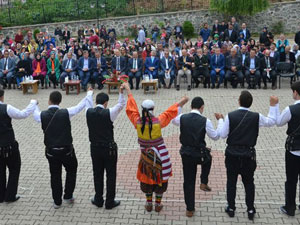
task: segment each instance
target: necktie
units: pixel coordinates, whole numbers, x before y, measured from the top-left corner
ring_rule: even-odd
[[[120,58],[118,56],[117,61],[117,70],[120,70]]]
[[[153,64],[154,58],[154,57],[151,57],[152,62]]]
[[[166,59],[166,68],[168,71],[169,67],[168,64],[168,59],[166,57],[165,61]]]
[[[268,58],[267,56],[267,68],[270,68],[269,56]]]
[[[4,66],[4,70],[6,70],[7,62],[8,62],[8,58],[6,58]]]
[[[137,59],[135,59],[134,65],[134,69],[137,69]]]
[[[68,69],[70,64],[70,59],[69,59],[67,64],[66,69]]]
[[[218,63],[218,56],[216,54],[216,66]]]

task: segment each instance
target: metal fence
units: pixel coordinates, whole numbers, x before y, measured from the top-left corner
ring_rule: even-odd
[[[22,4],[20,1],[7,0],[7,4],[0,5],[0,26],[11,26],[46,23],[70,21],[75,20],[86,20],[100,18],[135,15],[154,13],[158,13],[185,10],[205,9],[209,7],[209,0],[62,0],[36,1],[32,0]],[[270,0],[272,2],[287,1],[285,0]]]

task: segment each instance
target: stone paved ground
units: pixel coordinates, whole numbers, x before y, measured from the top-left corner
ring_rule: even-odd
[[[35,123],[32,117],[25,120],[13,122],[17,140],[19,141],[22,160],[22,166],[19,189],[19,193],[22,197],[17,203],[9,204],[0,204],[0,224],[100,224],[181,224],[185,225],[198,224],[253,224],[248,221],[244,201],[244,190],[240,180],[238,184],[237,203],[237,213],[235,218],[228,218],[224,212],[226,175],[224,165],[224,156],[225,140],[215,142],[207,139],[208,146],[213,148],[213,164],[209,183],[213,190],[210,194],[201,192],[199,188],[199,179],[197,180],[196,197],[196,212],[194,217],[190,219],[185,217],[185,206],[183,196],[181,162],[179,154],[178,128],[171,125],[163,130],[163,135],[171,155],[174,173],[169,182],[169,188],[163,200],[165,207],[161,213],[146,213],[143,207],[144,199],[135,176],[139,153],[135,131],[123,111],[115,123],[115,137],[120,149],[119,154],[117,189],[117,198],[122,200],[120,207],[110,211],[96,208],[89,202],[94,193],[91,158],[90,159],[87,128],[83,112],[72,119],[72,130],[76,152],[79,164],[77,185],[75,191],[76,203],[72,206],[63,205],[58,211],[53,209],[50,189],[48,165],[44,155],[43,135],[39,124]],[[257,146],[257,161],[258,167],[255,175],[257,216],[255,220],[255,224],[300,224],[300,211],[296,211],[296,215],[293,219],[281,214],[278,209],[284,201],[284,184],[285,180],[284,159],[284,150],[285,128],[261,128]],[[203,97],[206,103],[205,114],[216,126],[216,121],[213,117],[213,112],[221,112],[225,114],[237,108],[237,99],[241,89],[234,89],[205,90],[201,88],[188,92],[184,89],[179,92],[173,90],[159,90],[158,94],[149,94],[145,96],[141,90],[133,92],[139,106],[144,98],[153,98],[156,104],[155,114],[158,114],[185,94],[192,98],[199,95]],[[280,99],[281,110],[287,105],[293,103],[288,83],[286,80],[281,90],[253,90],[254,100],[252,110],[267,114],[270,95],[278,95]],[[19,91],[14,90],[6,91],[5,101],[19,108],[24,108],[31,98],[38,98],[41,109],[46,109],[48,96],[51,90],[40,90],[37,95],[24,95]],[[72,94],[68,96],[63,94],[62,107],[70,107],[86,95],[82,93],[78,96]],[[110,105],[116,104],[118,94],[111,94]],[[189,112],[189,103],[183,112]]]

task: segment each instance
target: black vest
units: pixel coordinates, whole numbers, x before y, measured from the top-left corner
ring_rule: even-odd
[[[95,107],[97,108],[92,108],[88,109],[86,115],[87,119],[87,123],[89,131],[89,139],[91,143],[97,143],[108,144],[114,142],[114,140],[113,123],[110,118],[110,113],[109,109],[104,109],[100,107]]]
[[[286,144],[290,145],[288,146],[288,150],[292,151],[295,150],[300,151],[300,104],[290,105],[289,107],[291,114],[291,119],[288,123],[288,127],[287,132],[286,132],[288,136]]]
[[[42,128],[44,132],[44,143],[48,148],[55,147],[62,147],[71,146],[73,141],[71,131],[71,124],[68,111],[67,109],[59,109],[55,107],[53,107],[41,113],[41,118]]]
[[[207,147],[206,146],[205,138],[206,132],[206,123],[207,119],[204,117],[196,113],[187,113],[189,114],[182,115],[180,119],[180,141],[182,145],[180,150],[180,154],[182,155],[186,155],[194,157],[198,157],[200,152],[199,153],[199,149]]]
[[[7,105],[5,104],[0,104],[0,147],[3,146],[3,147],[6,146],[13,144],[15,141],[15,137],[14,132],[11,121],[13,120],[8,116],[7,111]]]
[[[252,156],[259,132],[259,113],[257,113],[245,110],[237,110],[228,114],[229,120],[229,132],[227,140],[227,146],[226,150],[225,155],[231,155],[236,156],[247,157]]]

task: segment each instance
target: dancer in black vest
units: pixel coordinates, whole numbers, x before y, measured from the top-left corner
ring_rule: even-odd
[[[87,105],[88,109],[86,113],[87,123],[89,131],[89,136],[93,168],[95,192],[96,192],[94,197],[91,201],[96,207],[103,207],[104,201],[103,197],[104,177],[104,170],[106,171],[107,183],[107,191],[105,205],[105,209],[112,209],[120,205],[120,201],[115,201],[116,186],[116,182],[117,160],[118,156],[117,145],[114,140],[113,122],[114,122],[121,111],[126,106],[126,101],[123,94],[124,87],[129,95],[130,89],[127,83],[123,83],[120,88],[118,103],[112,108],[107,109],[109,97],[106,93],[99,93],[96,97],[96,102],[97,106],[93,109],[93,104]]]
[[[25,109],[21,111],[13,107],[14,106],[4,104],[4,90],[0,89],[0,203],[7,202],[15,202],[21,197],[17,195],[18,184],[21,165],[21,161],[18,142],[15,140],[15,136],[14,131],[12,125],[12,119],[23,119],[27,118],[31,114],[32,114],[37,104],[37,100],[31,100],[30,104]],[[6,177],[6,167],[9,171],[8,183]]]
[[[286,151],[285,155],[286,171],[285,194],[285,205],[280,207],[280,210],[284,213],[290,216],[294,216],[295,214],[296,204],[295,199],[296,197],[297,183],[300,176],[300,82],[295,82],[297,83],[292,84],[291,88],[293,92],[293,98],[295,101],[294,105],[286,107],[280,115],[279,109],[277,112],[277,120],[276,122],[277,126],[283,126],[288,123],[287,135],[288,135],[285,145]]]
[[[276,108],[275,106],[278,102],[278,98],[274,96],[270,97],[270,107],[268,117],[266,117],[261,114],[249,111],[249,109],[253,102],[253,98],[250,92],[246,91],[242,91],[239,100],[240,109],[229,113],[223,122],[223,114],[216,114],[216,118],[219,120],[218,131],[220,137],[227,138],[227,147],[225,151],[225,164],[227,171],[227,199],[228,205],[225,209],[225,211],[230,217],[234,217],[236,206],[235,208],[236,187],[238,175],[240,174],[245,188],[246,196],[246,201],[248,216],[249,220],[253,220],[256,212],[254,205],[255,191],[254,178],[254,174],[256,167],[256,158],[255,147],[259,133],[259,127],[270,127],[276,124]]]
[[[192,111],[187,114],[180,114],[171,122],[175,125],[180,126],[180,142],[182,145],[180,151],[182,159],[183,168],[184,184],[184,194],[186,206],[186,216],[191,217],[193,216],[195,209],[195,185],[197,170],[197,165],[202,164],[201,181],[200,189],[204,191],[211,191],[211,189],[208,185],[208,177],[210,172],[212,159],[211,158],[209,151],[206,147],[205,137],[206,133],[210,138],[214,140],[218,140],[219,136],[217,132],[214,128],[210,120],[202,116],[204,109],[204,100],[200,97],[195,97],[192,101],[191,105]]]
[[[92,91],[88,92],[86,97],[76,106],[65,109],[60,109],[59,104],[61,103],[62,97],[61,92],[55,91],[50,94],[48,105],[49,104],[48,110],[41,112],[37,106],[34,112],[34,118],[37,122],[41,122],[44,135],[44,143],[46,147],[46,158],[48,159],[51,178],[52,198],[53,196],[54,202],[53,207],[56,209],[60,208],[62,204],[62,196],[63,192],[62,181],[62,166],[64,166],[66,171],[66,177],[64,194],[63,198],[67,204],[72,204],[74,201],[73,193],[75,188],[76,183],[77,165],[78,165],[76,156],[72,142],[73,142],[71,131],[71,125],[70,118],[81,112],[86,106],[88,102],[92,102]]]

